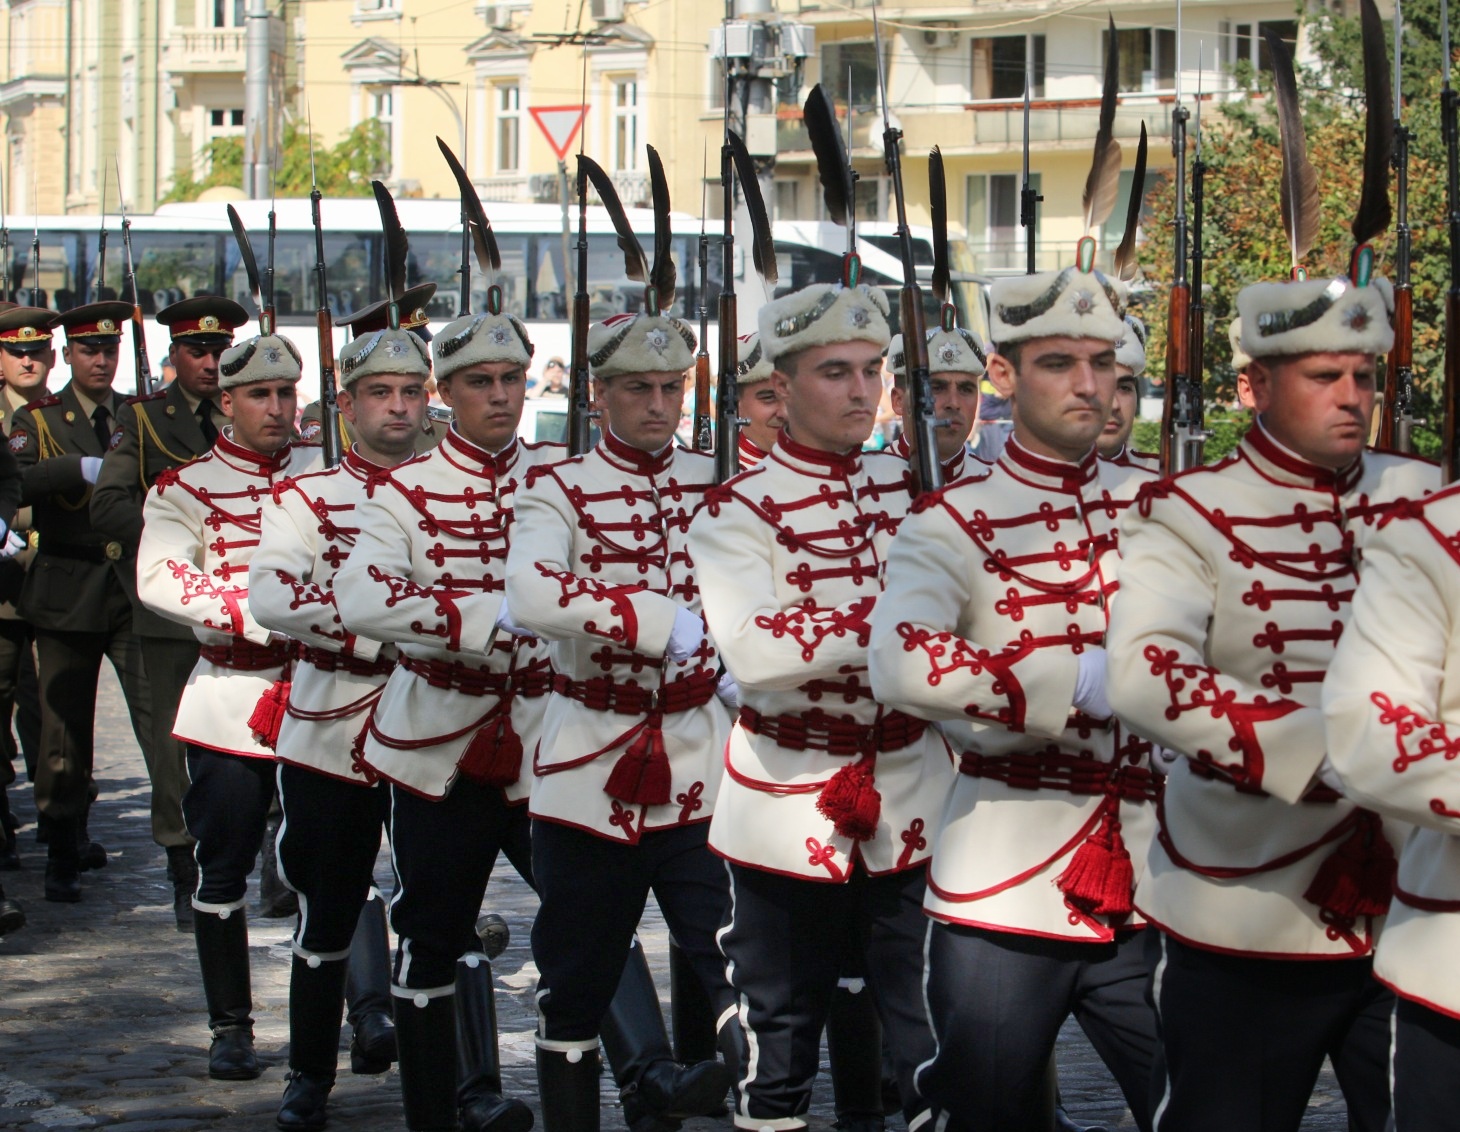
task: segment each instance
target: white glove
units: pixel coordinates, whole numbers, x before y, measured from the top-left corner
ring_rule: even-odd
[[[1114,714],[1106,694],[1107,653],[1102,647],[1089,647],[1078,655],[1078,670],[1072,706],[1095,719],[1108,719]]]
[[[103,462],[102,458],[89,456],[82,456],[80,460],[81,473],[86,483],[95,484],[99,476]]]
[[[717,683],[716,694],[723,704],[733,712],[738,710],[740,701],[738,684],[727,669],[720,677]]]
[[[1177,763],[1182,756],[1179,751],[1153,743],[1150,758],[1150,768],[1153,774],[1165,777]]]
[[[517,624],[512,620],[507,602],[504,598],[495,621],[498,628],[506,631],[514,635],[530,639],[537,639],[535,633]]]
[[[28,545],[26,539],[12,530],[8,530],[0,547],[0,560],[9,559],[24,551]]]
[[[683,607],[678,606],[666,650],[667,658],[677,662],[685,662],[699,648],[705,637],[705,626],[703,620],[697,615]]]
[[[1322,783],[1341,795],[1345,794],[1345,788],[1342,780],[1326,755],[1315,773],[1315,777]]]

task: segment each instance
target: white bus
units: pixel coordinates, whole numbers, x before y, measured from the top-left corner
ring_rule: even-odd
[[[200,294],[226,294],[255,311],[223,202],[162,205],[154,215],[132,218],[133,254],[154,377],[166,359],[167,333],[151,316],[173,302]],[[500,280],[488,280],[472,264],[473,309],[481,309],[489,283],[501,282],[507,307],[525,321],[536,347],[534,374],[549,357],[569,358],[569,316],[575,284],[577,226],[565,242],[559,205],[498,204],[487,209],[504,262]],[[63,311],[91,300],[96,279],[99,225],[95,216],[8,217],[12,274],[17,300]],[[297,343],[304,358],[301,404],[318,396],[319,374],[316,330],[315,245],[308,199],[278,200],[274,262],[275,305],[279,330]],[[329,309],[337,318],[384,298],[383,240],[374,199],[327,199],[322,202]],[[410,240],[408,284],[434,280],[439,286],[428,308],[433,333],[460,314],[459,273],[462,229],[457,201],[402,199],[396,205]],[[778,222],[774,229],[780,279],[776,293],[839,276],[846,231],[827,222]],[[643,285],[628,280],[607,213],[600,207],[589,208],[589,284],[594,319],[642,307]],[[677,212],[673,218],[679,283],[674,312],[696,328],[702,299],[710,314],[708,349],[715,358],[715,316],[721,273],[720,244],[712,221],[707,294],[702,297],[698,269],[699,218]],[[863,224],[858,239],[865,281],[888,289],[895,318],[902,271],[891,224]],[[966,243],[955,239],[951,251],[960,324],[986,336],[984,314]],[[736,255],[740,332],[753,328],[763,294],[742,244]],[[249,231],[260,267],[266,267],[269,201],[241,201],[234,204]],[[124,256],[118,218],[109,215],[104,280],[109,298],[123,287]],[[932,267],[931,231],[914,230],[914,247],[925,286]],[[653,217],[649,210],[630,210],[630,218],[651,251]],[[131,388],[130,347],[125,345],[118,388]],[[30,242],[37,229],[40,240],[38,292]],[[59,388],[67,377],[60,359],[51,387]],[[925,294],[930,325],[938,316],[931,295]],[[335,350],[344,344],[347,331],[335,330]],[[239,331],[239,338],[257,332],[254,323]]]

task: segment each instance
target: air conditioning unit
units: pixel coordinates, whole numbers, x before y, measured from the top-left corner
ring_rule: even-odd
[[[935,27],[924,29],[923,34],[924,43],[929,49],[936,50],[948,49],[956,46],[958,38],[956,30],[948,28]]]
[[[591,0],[591,14],[593,19],[600,23],[620,23],[624,21],[624,0]]]
[[[362,12],[372,12],[379,11],[385,8],[385,0],[356,0],[356,10]]]
[[[483,8],[483,13],[487,26],[494,29],[506,29],[511,28],[513,8],[507,4],[488,4]]]

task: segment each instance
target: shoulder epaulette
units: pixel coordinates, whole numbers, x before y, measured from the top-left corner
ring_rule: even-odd
[[[62,403],[60,396],[52,394],[27,403],[23,409],[33,412],[40,409],[56,406]]]
[[[138,394],[125,398],[122,402],[122,406],[129,406],[165,398],[168,390],[164,389],[147,394]]]

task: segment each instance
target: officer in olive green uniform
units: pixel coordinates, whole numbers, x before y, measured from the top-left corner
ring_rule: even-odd
[[[123,404],[111,387],[117,369],[122,325],[132,312],[129,304],[106,302],[80,307],[59,316],[48,310],[21,307],[0,314],[0,345],[42,343],[49,347],[52,326],[58,323],[67,330],[66,357],[73,379],[56,395],[33,401],[15,415],[7,446],[22,466],[23,500],[31,506],[38,551],[21,591],[20,610],[35,630],[41,699],[41,749],[35,788],[37,808],[51,823],[44,894],[48,901],[73,902],[80,899],[79,870],[106,865],[105,851],[86,836],[86,817],[96,789],[91,779],[97,680],[103,656],[110,660],[120,678],[139,745],[146,754],[151,744],[151,715],[141,654],[132,632],[131,602],[110,565],[122,556],[122,545],[92,529],[89,500]]]
[[[124,553],[112,566],[133,603],[133,630],[139,638],[150,687],[152,730],[148,768],[152,787],[151,816],[153,838],[168,854],[168,876],[174,886],[174,909],[179,930],[192,930],[191,897],[197,877],[190,838],[182,817],[181,798],[187,782],[183,744],[171,736],[179,700],[199,655],[199,643],[190,628],[158,616],[136,599],[135,554],[143,526],[143,498],[162,472],[184,465],[211,449],[224,418],[219,407],[218,369],[221,352],[231,344],[235,328],[249,321],[244,307],[224,297],[201,296],[177,302],[158,313],[157,320],[170,329],[172,339],[168,357],[178,376],[165,390],[125,400],[120,411],[120,435],[105,460],[91,499],[91,521],[98,532],[122,545]]]
[[[429,318],[426,307],[438,287],[435,283],[423,283],[406,289],[399,303],[401,329],[412,331],[424,341],[430,342],[433,337],[428,327]],[[349,328],[352,340],[373,332],[388,329],[388,300],[364,307],[350,315],[334,319],[335,327]],[[418,455],[429,452],[441,443],[450,425],[450,411],[433,408],[428,411],[414,448]],[[318,399],[305,407],[300,419],[300,436],[306,444],[322,445],[321,434],[324,418],[323,402]],[[341,416],[338,420],[341,438],[341,451],[348,451],[354,442],[346,421]]]

